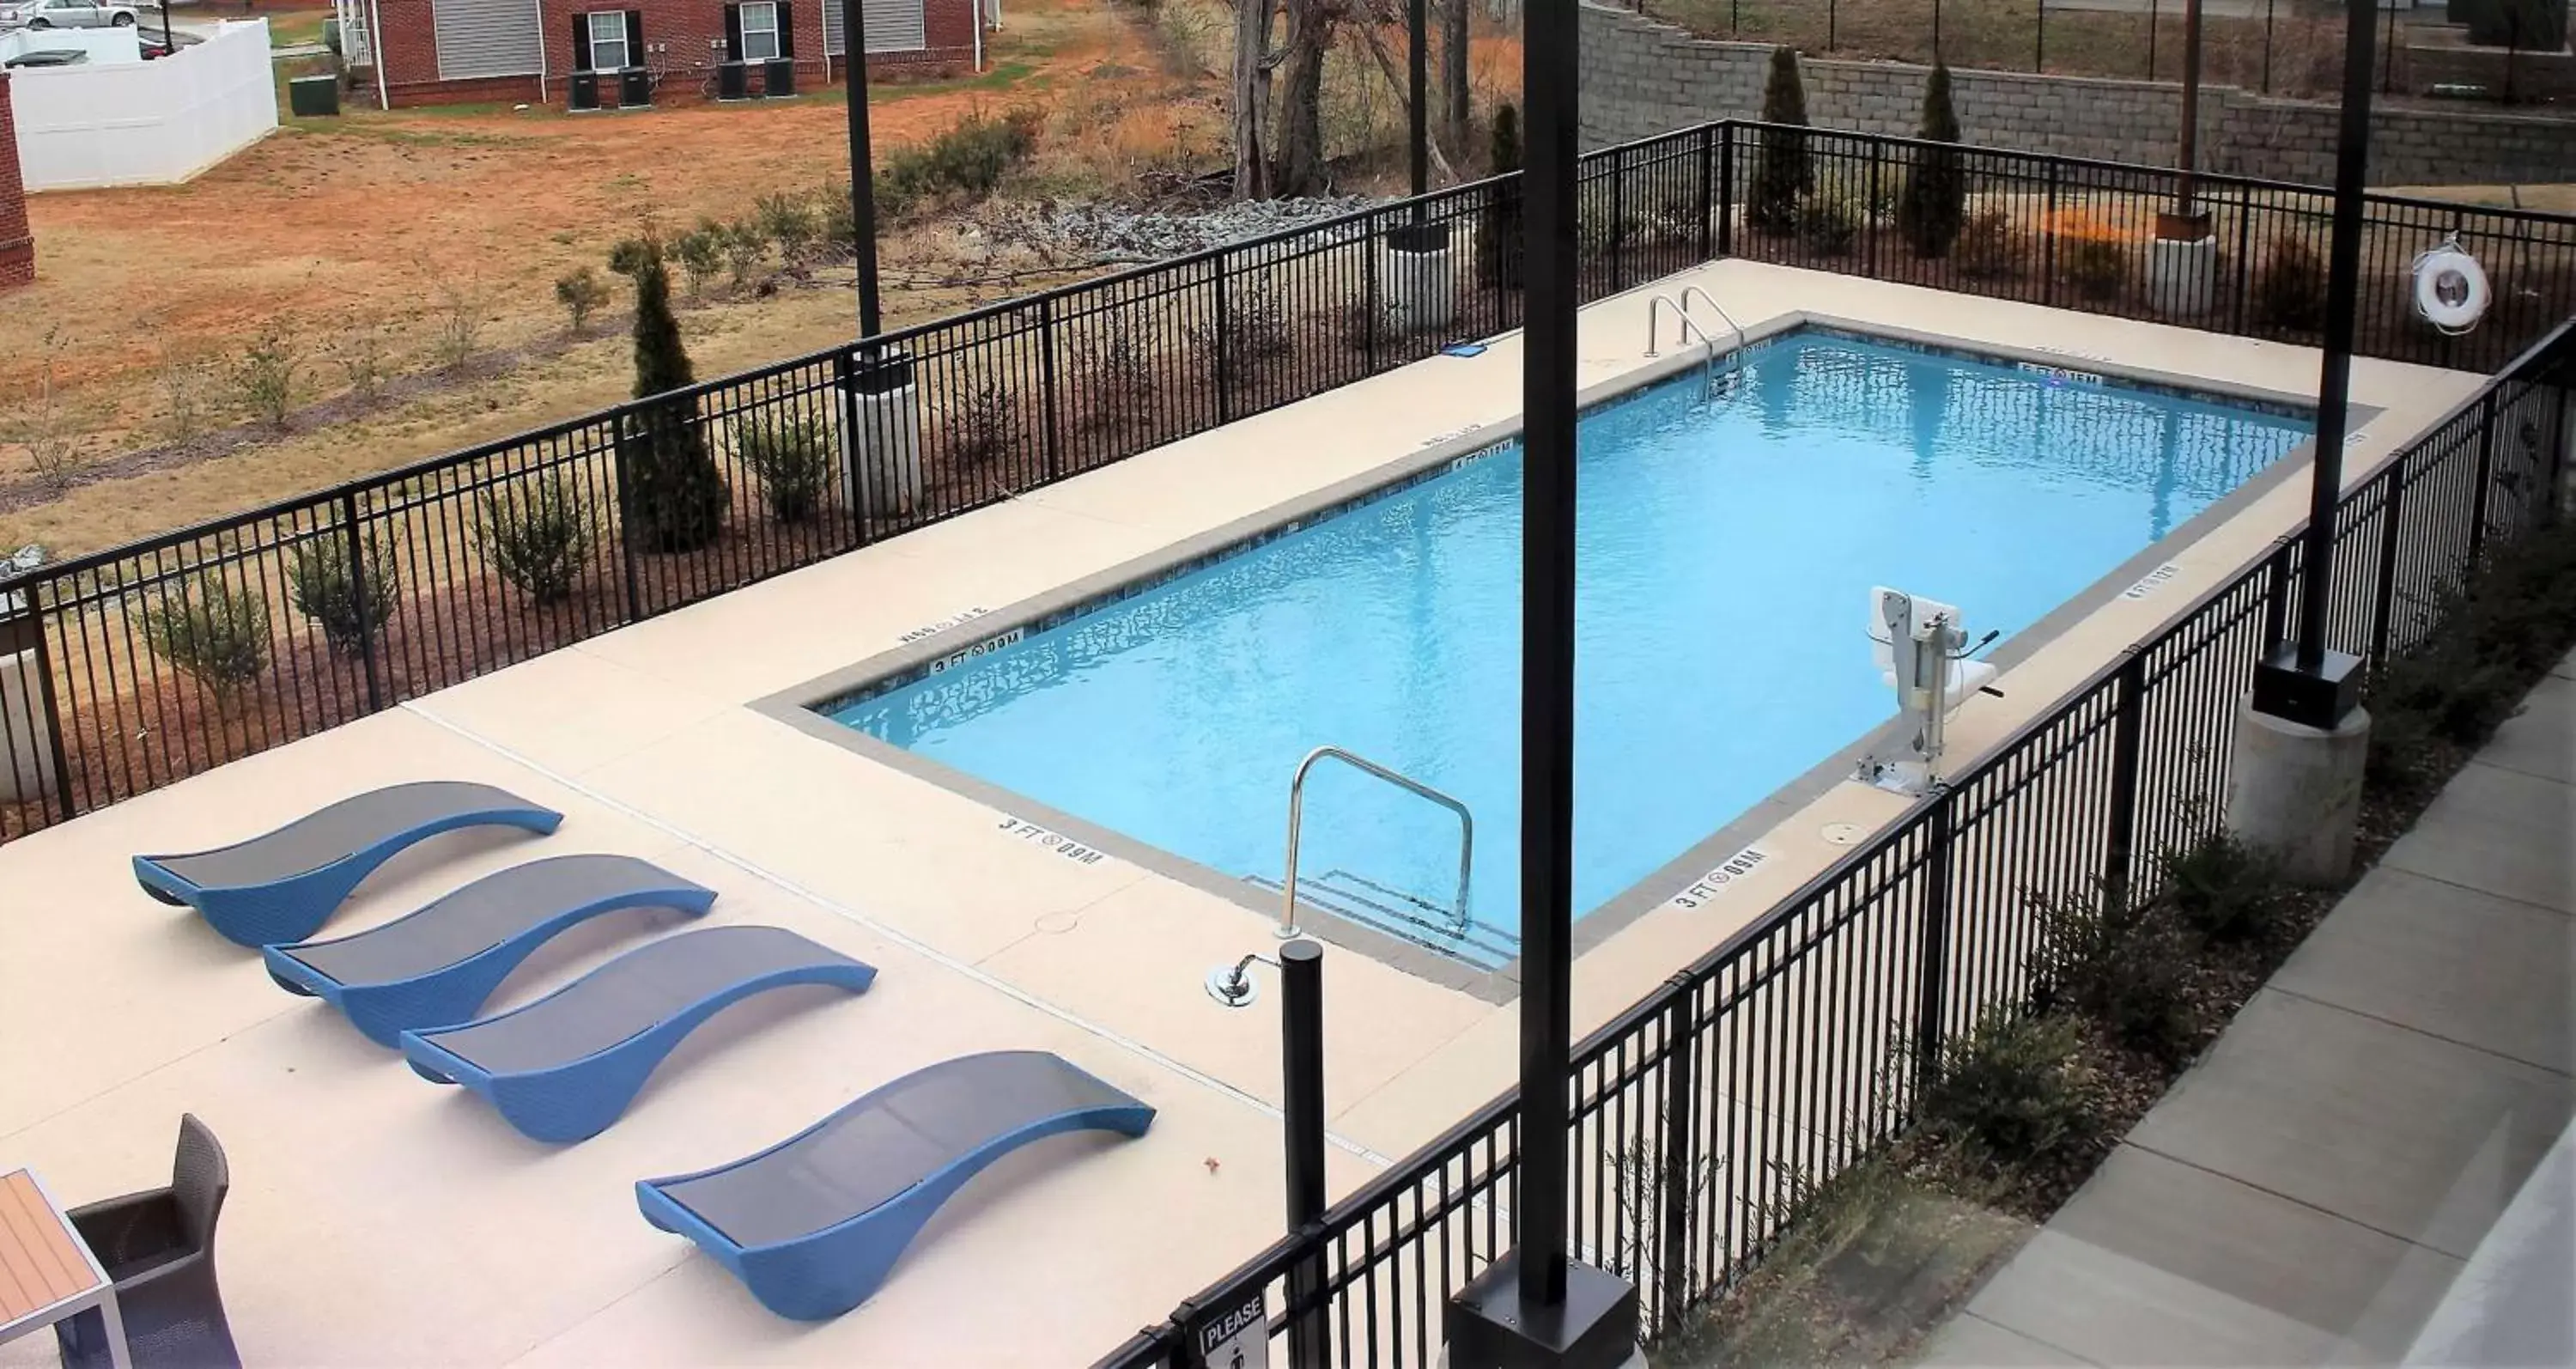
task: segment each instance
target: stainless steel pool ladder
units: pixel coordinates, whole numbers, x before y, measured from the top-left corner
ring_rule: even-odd
[[[1669,306],[1678,324],[1678,340],[1687,343],[1696,337],[1703,349],[1703,390],[1714,391],[1717,352],[1714,337],[1690,314],[1689,305],[1695,299],[1705,303],[1734,334],[1736,346],[1728,355],[1739,359],[1748,343],[1748,336],[1737,321],[1702,287],[1689,284],[1678,294],[1657,294],[1650,299],[1649,338],[1645,356],[1650,359],[1660,355],[1662,312]]]
[[[1472,816],[1461,800],[1338,746],[1318,746],[1301,760],[1291,781],[1287,826],[1282,911],[1276,934],[1282,941],[1297,936],[1297,897],[1303,785],[1312,769],[1322,760],[1334,759],[1450,810],[1461,823],[1461,848],[1453,927],[1446,930],[1454,938],[1465,938],[1469,928],[1469,903],[1473,842]]]

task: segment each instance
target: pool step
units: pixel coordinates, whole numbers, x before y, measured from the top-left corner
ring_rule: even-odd
[[[1299,901],[1432,951],[1491,971],[1519,955],[1519,938],[1508,931],[1471,921],[1464,936],[1456,935],[1450,907],[1342,869],[1335,869],[1318,876],[1300,877]],[[1246,882],[1276,894],[1283,891],[1280,880],[1258,875],[1247,875]]]

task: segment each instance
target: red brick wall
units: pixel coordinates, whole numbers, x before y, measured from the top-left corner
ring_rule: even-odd
[[[724,60],[724,0],[541,0],[546,73],[542,99],[561,108],[568,103],[568,75],[575,69],[573,15],[596,11],[642,10],[645,64],[661,74],[653,101],[658,105],[687,104],[707,97],[715,65]],[[439,80],[431,0],[377,0],[387,38],[384,48],[388,92],[394,105],[539,100],[539,82],[535,77],[450,81]],[[873,55],[871,72],[908,73],[967,69],[974,59],[975,0],[925,0],[926,51]],[[793,43],[800,90],[825,82],[824,6],[840,0],[786,0],[792,11]],[[602,83],[602,102],[614,103],[611,83]],[[828,63],[834,77],[842,75],[838,59]]]
[[[0,290],[32,283],[35,276],[35,251],[27,215],[15,135],[8,73],[0,70]]]

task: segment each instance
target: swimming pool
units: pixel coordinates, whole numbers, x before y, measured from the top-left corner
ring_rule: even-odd
[[[1863,630],[1867,587],[1884,583],[1962,606],[1972,631],[2019,632],[2309,437],[2307,418],[2021,363],[1990,361],[1804,328],[1747,350],[1736,385],[1711,400],[1692,371],[1593,408],[1580,423],[1576,915],[1596,909],[1893,714]],[[1462,944],[1407,926],[1396,930],[1490,968],[1513,953],[1517,942],[1517,685],[1520,450],[1515,442],[1413,477],[1356,502],[1005,633],[815,707],[826,716],[897,747],[1234,878],[1275,881],[1282,871],[1286,785],[1301,756],[1323,743],[1346,747],[1461,798],[1476,817],[1471,936]],[[1365,922],[1449,906],[1457,873],[1457,820],[1434,806],[1348,769],[1326,766],[1308,782],[1300,871],[1326,905]]]

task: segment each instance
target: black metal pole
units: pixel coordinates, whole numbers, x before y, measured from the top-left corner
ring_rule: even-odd
[[[1303,938],[1288,942],[1281,948],[1283,1090],[1286,1168],[1286,1226],[1292,1237],[1320,1219],[1326,1210],[1322,945]],[[1325,1369],[1328,1345],[1321,1309],[1307,1306],[1321,1297],[1323,1268],[1320,1258],[1293,1263],[1288,1274],[1288,1358],[1291,1369]]]
[[[2376,14],[2371,0],[2352,0],[2348,10],[2346,58],[2337,156],[2324,341],[2309,523],[2305,535],[2297,668],[2312,673],[2324,664],[2331,589],[2335,512],[2339,501],[2357,307],[2370,122],[2371,72]]]
[[[1410,193],[1417,201],[1414,212],[1418,223],[1425,211],[1419,201],[1428,191],[1428,149],[1427,0],[1410,0],[1408,16],[1409,33],[1410,165]]]
[[[1523,1301],[1551,1307],[1565,1302],[1575,655],[1578,101],[1578,5],[1572,0],[1534,0],[1525,9],[1524,68],[1528,153],[1523,174],[1525,239],[1523,619],[1520,786],[1521,926],[1524,974],[1520,1010],[1520,1193],[1514,1209]]]
[[[862,0],[840,0],[844,22],[848,104],[847,121],[857,283],[859,331],[862,339],[872,338],[881,332],[872,158]]]
[[[2196,214],[2196,173],[2198,161],[2198,133],[2202,56],[2204,0],[2186,0],[2185,48],[2180,123],[2179,174],[2177,180],[2176,215],[2187,217]]]

